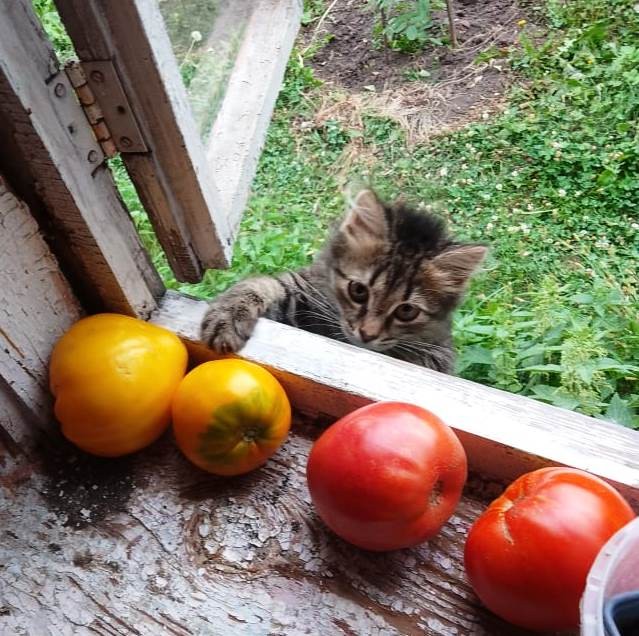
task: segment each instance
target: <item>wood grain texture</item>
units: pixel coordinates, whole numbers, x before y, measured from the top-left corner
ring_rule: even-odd
[[[207,160],[220,192],[233,234],[237,231],[248,196],[277,96],[281,87],[287,62],[299,27],[302,13],[302,0],[258,0],[253,8],[224,98],[210,134],[207,151]]]
[[[98,0],[56,0],[56,4],[82,62],[113,60],[148,149],[149,153],[126,153],[122,157],[178,281],[198,282],[206,268],[223,267],[229,264],[232,242],[228,215],[213,184],[189,105],[187,97],[156,0],[119,0],[115,2],[102,2]],[[88,72],[88,79],[95,95],[99,97],[100,89]],[[112,108],[103,110],[109,124],[108,113],[116,112]]]
[[[56,231],[63,236],[72,256],[78,278],[82,281],[84,292],[104,308],[145,317],[155,306],[155,297],[162,293],[163,286],[140,243],[134,227],[120,199],[108,169],[100,162],[101,150],[91,136],[90,129],[66,75],[59,70],[58,62],[28,0],[16,0],[3,5],[0,23],[0,112],[21,155],[12,160],[21,163],[22,177],[30,182],[45,205]]]
[[[335,634],[392,636],[397,635],[494,636],[525,633],[505,625],[480,607],[465,578],[462,563],[463,540],[468,527],[499,488],[473,480],[455,514],[435,540],[418,548],[385,554],[371,554],[349,546],[328,532],[312,511],[303,473],[311,442],[322,428],[310,422],[297,421],[290,439],[264,468],[241,478],[225,479],[206,475],[185,462],[169,437],[132,458],[106,461],[79,456],[64,446],[41,456],[39,465],[11,473],[16,476],[0,482],[0,562],[5,566],[0,573],[0,633],[44,636],[85,635],[255,636]]]
[[[529,470],[550,464],[566,465],[589,471],[611,482],[635,504],[639,506],[639,434],[629,429],[461,379],[449,376],[270,321],[261,319],[253,336],[241,352],[240,356],[270,368],[281,381],[293,403],[301,411],[330,420],[372,401],[402,401],[417,404],[433,411],[455,429],[466,449],[471,467],[486,477],[509,480]],[[190,342],[193,353],[201,359],[213,358],[214,354],[199,342],[199,327],[207,303],[168,292],[152,320],[174,331]]]
[[[0,175],[0,403],[0,423],[16,442],[20,443],[29,436],[29,427],[33,421],[45,427],[51,416],[51,400],[48,388],[48,358],[55,342],[81,315],[81,309],[57,263],[39,232],[37,224],[26,207],[9,190]]]

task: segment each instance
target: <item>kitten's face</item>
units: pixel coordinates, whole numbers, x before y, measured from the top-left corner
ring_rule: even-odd
[[[353,344],[380,351],[396,348],[409,353],[419,341],[441,342],[448,335],[450,314],[462,296],[467,280],[486,255],[484,246],[452,244],[443,234],[440,224],[432,218],[412,211],[385,209],[372,192],[365,191],[359,194],[331,242],[328,263],[334,296],[340,309],[340,320],[343,333]]]

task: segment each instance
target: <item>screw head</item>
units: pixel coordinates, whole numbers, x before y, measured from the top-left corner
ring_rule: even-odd
[[[133,144],[132,140],[129,138],[125,136],[121,137],[120,138],[120,144],[125,148],[130,148]]]
[[[57,97],[61,98],[65,96],[66,94],[66,87],[61,83],[57,83],[54,88],[54,93]]]
[[[104,80],[104,75],[101,71],[95,70],[90,73],[90,77],[94,82],[98,83],[102,83]]]
[[[91,163],[96,163],[99,159],[99,155],[97,151],[95,150],[91,150],[88,154],[88,161]]]

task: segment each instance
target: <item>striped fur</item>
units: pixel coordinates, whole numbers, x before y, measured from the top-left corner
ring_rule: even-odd
[[[386,206],[369,190],[363,190],[357,197],[311,266],[296,272],[289,272],[273,277],[257,277],[240,282],[213,300],[202,324],[203,339],[216,351],[226,353],[239,350],[250,336],[258,318],[262,316],[335,339],[371,349],[436,370],[448,373],[452,372],[454,357],[451,332],[451,314],[462,298],[469,278],[483,260],[487,250],[483,245],[455,243],[446,233],[440,219],[400,205]]]

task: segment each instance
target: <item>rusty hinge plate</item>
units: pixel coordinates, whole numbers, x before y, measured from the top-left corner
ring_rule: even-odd
[[[99,141],[108,156],[115,154],[114,148],[121,153],[149,152],[112,61],[91,61],[82,63],[80,68],[76,63],[66,70],[73,75],[72,80],[81,103]]]
[[[65,65],[65,72],[75,92],[86,117],[93,131],[94,137],[100,145],[105,156],[110,158],[116,155],[118,151],[112,138],[111,133],[106,124],[101,110],[88,84],[83,70],[78,62],[71,62]]]
[[[103,162],[105,154],[84,119],[83,111],[75,97],[73,83],[65,73],[59,71],[55,76],[51,77],[47,84],[49,89],[51,102],[54,106],[58,118],[74,146],[86,161],[87,168],[91,173]]]

